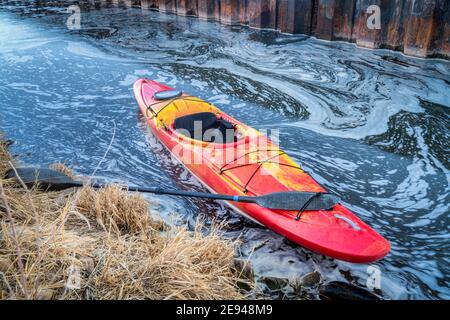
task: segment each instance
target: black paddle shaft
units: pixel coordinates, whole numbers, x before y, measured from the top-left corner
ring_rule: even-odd
[[[189,191],[175,190],[171,190],[156,188],[145,188],[133,186],[129,186],[126,190],[134,192],[148,193],[160,195],[170,195],[179,196],[200,198],[204,198],[216,200],[236,201],[243,202],[248,202],[253,203],[257,201],[251,197],[240,197],[228,195],[215,194],[211,193],[195,192]],[[105,185],[97,184],[90,185],[95,188],[103,188]]]
[[[128,186],[128,191],[154,194],[161,195],[168,195],[188,197],[230,201],[237,202],[254,203],[266,208],[272,209],[289,210],[300,210],[305,206],[304,210],[327,210],[331,208],[339,202],[338,196],[324,193],[306,192],[299,192],[295,191],[287,192],[277,192],[268,194],[261,196],[247,196],[227,195],[179,190],[169,190],[157,188],[145,188],[132,186]],[[104,188],[106,185],[96,184],[95,183],[90,185],[94,188]]]
[[[37,185],[41,190],[52,191],[57,191],[86,186],[86,184],[80,181],[77,181],[66,175],[58,171],[44,168],[19,168],[15,170],[12,169],[7,172],[6,177],[8,179],[14,179],[18,180],[17,176],[27,187],[31,188]],[[166,190],[159,188],[148,188],[133,186],[129,186],[127,191],[135,192],[148,193],[162,195],[169,195],[190,197],[203,198],[232,201],[236,200],[236,196],[214,194],[210,193],[195,192],[178,190]],[[106,187],[106,184],[91,183],[90,186],[94,188],[99,189]],[[239,200],[243,202],[255,202],[254,198],[248,197],[243,198]]]
[[[225,195],[199,192],[176,190],[167,190],[159,188],[148,188],[142,187],[130,186],[126,189],[133,192],[149,193],[161,195],[169,195],[200,198],[238,202],[254,203],[266,208],[284,210],[327,210],[331,208],[339,202],[339,198],[335,195],[324,193],[291,191],[289,192],[276,192],[256,197]],[[19,168],[15,170],[12,169],[7,172],[6,178],[19,180],[30,188],[37,186],[42,190],[51,191],[59,191],[71,188],[86,186],[83,182],[77,181],[62,173],[51,169]],[[93,182],[90,186],[94,188],[104,188],[106,185]]]

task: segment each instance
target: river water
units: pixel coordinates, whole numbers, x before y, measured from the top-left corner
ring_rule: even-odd
[[[338,261],[318,255],[297,246],[270,231],[256,225],[216,202],[165,197],[149,197],[155,210],[167,221],[192,226],[198,218],[228,222],[224,236],[243,240],[239,254],[252,260],[262,295],[278,298],[318,297],[317,289],[296,291],[289,287],[279,292],[271,292],[261,279],[265,277],[298,278],[317,269],[324,282],[337,280],[352,283],[363,288],[369,283],[376,293],[386,299],[449,299],[449,229],[450,65],[449,61],[413,59],[391,51],[360,49],[351,44],[321,41],[311,38],[223,25],[132,8],[128,9],[87,5],[81,7],[81,30],[70,30],[66,27],[68,2],[50,4],[28,1],[1,1],[0,9],[0,127],[14,143],[12,150],[24,164],[41,166],[63,161],[80,174],[91,174],[101,161],[96,177],[110,181],[123,181],[131,184],[202,190],[198,182],[173,160],[149,132],[139,112],[132,93],[132,82],[141,77],[148,77],[185,91],[209,101],[241,121],[262,130],[280,130],[280,147],[312,173],[315,179],[329,190],[340,195],[346,205],[391,242],[392,251],[384,260],[368,265],[359,265]],[[103,155],[111,143],[111,148],[102,162]]]

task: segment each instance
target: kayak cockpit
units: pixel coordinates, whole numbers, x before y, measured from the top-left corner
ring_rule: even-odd
[[[215,143],[224,144],[237,142],[239,140],[240,136],[235,124],[211,112],[201,112],[187,115],[176,118],[173,124],[173,128],[180,134],[192,139],[210,143]]]
[[[238,122],[224,114],[213,105],[198,98],[184,95],[179,91],[171,90],[158,92],[154,96],[158,101],[147,108],[156,122],[156,123],[170,131],[175,135],[181,138],[188,138],[194,142],[205,143],[213,143],[217,145],[226,145],[241,142],[248,135]]]

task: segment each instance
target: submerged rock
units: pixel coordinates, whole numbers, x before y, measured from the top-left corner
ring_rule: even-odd
[[[251,261],[244,259],[235,259],[234,262],[234,268],[239,275],[243,278],[250,279],[248,280],[253,280],[255,275],[254,276],[253,266],[251,262]]]
[[[77,30],[71,30],[72,33],[76,33],[82,35],[84,35],[98,39],[102,39],[110,37],[115,34],[118,30],[114,28],[105,28],[87,27]]]
[[[319,284],[321,282],[322,278],[320,272],[319,273],[316,269],[315,271],[309,273],[305,275],[300,279],[299,284],[300,286],[305,287],[312,287]]]
[[[382,58],[383,60],[391,62],[405,67],[420,67],[416,65],[406,61],[404,61],[396,57],[388,56],[382,56]]]
[[[254,280],[255,274],[254,276],[253,266],[250,260],[242,259],[239,258],[234,260],[234,265],[233,267],[238,276],[239,280],[237,284],[239,288],[244,290],[247,291],[251,291],[253,288]]]
[[[263,283],[271,290],[273,291],[277,290],[281,290],[286,287],[289,283],[289,280],[284,278],[280,278],[267,276],[268,277],[261,277],[260,280]]]
[[[349,283],[337,281],[333,281],[335,282],[330,282],[320,288],[319,293],[320,298],[326,300],[381,300],[381,298],[373,293],[367,290]]]
[[[4,143],[7,148],[14,144],[14,141],[9,139],[7,140],[5,140]]]
[[[307,273],[300,278],[293,279],[290,283],[290,285],[294,290],[297,294],[302,294],[304,289],[306,289],[318,286],[322,280],[322,277],[319,271],[315,270],[315,271]]]

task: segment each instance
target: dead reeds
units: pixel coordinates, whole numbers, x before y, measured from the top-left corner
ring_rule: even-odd
[[[151,216],[147,202],[141,195],[131,194],[116,186],[95,190],[89,187],[57,193],[17,188],[9,181],[2,179],[12,160],[4,143],[0,141],[0,299],[243,299],[247,295],[238,288],[239,283],[246,282],[247,287],[253,285],[252,281],[241,279],[234,268],[234,260],[236,243],[220,238],[218,228],[213,228],[206,236],[201,231],[201,223],[195,231],[189,231],[185,228],[169,227]],[[63,172],[73,174],[60,164],[56,167]]]

